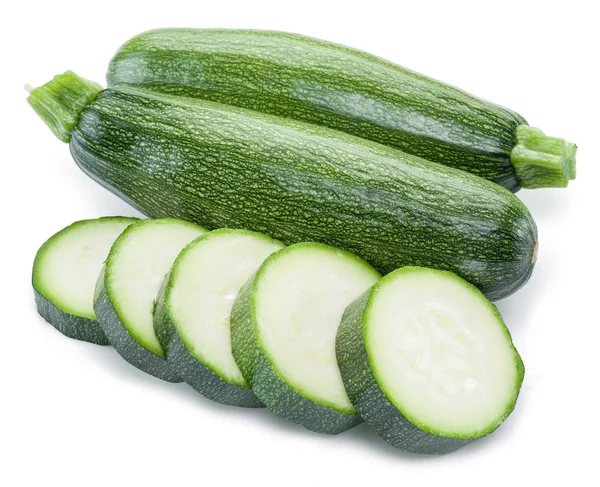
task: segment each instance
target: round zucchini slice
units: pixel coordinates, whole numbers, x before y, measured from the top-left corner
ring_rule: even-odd
[[[51,237],[41,246],[36,255],[33,267],[32,278],[35,300],[38,312],[44,319],[65,335],[72,338],[102,345],[109,345],[109,341],[97,321],[93,308],[94,287],[99,273],[113,243],[126,227],[138,220],[136,218],[120,217],[104,217],[96,219],[78,221],[68,226]]]
[[[170,382],[181,382],[181,380],[168,366],[164,353],[153,328],[153,315],[157,296],[162,282],[180,251],[191,241],[207,231],[203,228],[185,221],[173,219],[158,219],[156,220],[141,220],[127,228],[114,243],[98,279],[94,299],[94,311],[103,330],[112,345],[123,358],[136,367],[154,376]]]
[[[390,273],[346,309],[336,339],[337,360],[348,396],[359,413],[383,438],[396,447],[410,452],[436,454],[448,453],[492,432],[504,421],[514,408],[524,376],[524,366],[498,311],[477,288],[450,272],[416,267],[405,267]]]
[[[254,277],[245,284],[233,307],[231,319],[232,345],[233,355],[245,379],[252,387],[260,401],[279,416],[313,431],[335,435],[362,422],[345,391],[335,357],[335,336],[344,308],[379,279],[380,275],[364,261],[351,254],[322,244],[310,243],[299,243],[283,249],[267,258]]]
[[[219,229],[208,233],[192,241],[178,256],[169,275],[165,279],[158,299],[154,317],[154,328],[171,369],[186,382],[206,397],[220,403],[245,407],[263,407],[239,370],[231,352],[230,314],[234,301],[245,282],[253,275],[268,256],[283,247],[282,243],[259,233],[243,230]]]

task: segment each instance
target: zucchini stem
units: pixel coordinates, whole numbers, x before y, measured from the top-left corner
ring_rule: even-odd
[[[511,153],[510,159],[522,187],[527,188],[562,187],[566,187],[569,181],[576,178],[576,154],[577,146],[562,139],[546,136],[541,130],[525,125],[519,125],[516,131],[516,144]]]
[[[26,89],[30,94],[27,100],[30,105],[60,140],[67,143],[70,141],[71,133],[78,121],[80,113],[84,107],[94,99],[103,88],[98,84],[80,77],[70,70],[54,77],[51,81],[37,88],[33,89],[26,84]]]

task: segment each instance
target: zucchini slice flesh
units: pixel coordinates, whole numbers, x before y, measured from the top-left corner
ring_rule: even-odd
[[[68,226],[51,237],[41,246],[36,255],[33,267],[32,282],[39,314],[65,335],[76,339],[104,345],[110,344],[97,322],[93,307],[94,289],[99,272],[112,244],[125,228],[135,222],[137,218],[119,217],[105,217],[96,219],[78,221]]]
[[[220,403],[248,407],[262,407],[242,375],[233,357],[231,349],[230,318],[231,308],[242,286],[253,275],[268,256],[283,247],[282,243],[259,233],[243,230],[221,229],[206,234],[192,241],[178,256],[159,296],[154,319],[155,330],[171,367],[182,379],[207,397]]]
[[[335,355],[335,336],[341,317],[346,306],[378,280],[381,276],[365,262],[353,255],[325,245],[313,243],[299,243],[286,248],[270,256],[240,295],[232,314],[232,336],[234,356],[247,381],[251,383],[257,396],[267,407],[280,416],[314,431],[335,434],[356,425],[360,420],[344,389]],[[254,333],[254,347],[247,347],[248,333]],[[236,326],[246,330],[235,330]]]
[[[164,380],[176,380],[164,359],[164,353],[153,329],[153,314],[157,296],[162,282],[180,251],[192,240],[206,232],[204,228],[188,222],[172,219],[160,219],[158,220],[143,220],[131,226],[116,240],[111,249],[103,272],[98,280],[94,307],[100,323],[111,343],[124,358],[137,367]]]
[[[336,343],[338,361],[346,390],[358,412],[388,441],[399,448],[420,453],[445,453],[456,449],[495,430],[513,410],[524,375],[524,366],[498,311],[475,287],[451,273],[416,267],[405,267],[390,274],[348,307],[342,320]]]

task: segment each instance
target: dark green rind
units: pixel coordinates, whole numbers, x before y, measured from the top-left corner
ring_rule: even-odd
[[[521,187],[510,160],[517,126],[527,123],[519,114],[469,95],[465,92],[361,51],[304,36],[281,32],[209,29],[161,29],[140,34],[123,45],[111,61],[107,75],[108,86],[143,88],[162,93],[200,98],[325,126],[391,146],[412,154],[475,174],[516,191]]]
[[[260,351],[254,373],[254,382],[253,389],[260,400],[276,415],[286,420],[297,424],[307,429],[318,433],[334,435],[341,433],[359,424],[364,420],[357,414],[346,414],[318,404],[306,398],[289,387],[272,368],[264,354]]]
[[[316,432],[326,434],[338,434],[363,422],[358,414],[346,414],[318,404],[306,398],[288,386],[271,366],[256,340],[252,298],[254,290],[254,275],[244,286],[240,292],[233,306],[231,318],[232,352],[237,364],[245,379],[252,387],[257,397],[274,413],[282,418]]]
[[[134,340],[121,322],[114,308],[111,303],[105,287],[104,281],[105,267],[103,267],[98,280],[95,292],[94,301],[94,311],[101,326],[108,339],[118,353],[128,362],[137,368],[149,374],[166,381],[171,382],[182,382],[182,379],[175,374],[171,369],[167,361],[151,352]]]
[[[476,176],[427,161],[366,140],[318,126],[203,101],[143,93],[106,90],[84,109],[69,145],[75,161],[87,174],[152,218],[170,217],[193,221],[207,228],[244,228],[266,234],[286,244],[309,241],[325,243],[360,256],[384,274],[404,265],[413,265],[449,270],[478,286],[489,299],[500,299],[519,289],[532,274],[537,228],[525,205],[506,189]]]
[[[170,277],[170,273],[165,279],[158,296],[154,316],[154,329],[158,339],[165,353],[167,362],[174,373],[197,391],[206,397],[218,403],[242,407],[259,408],[264,406],[257,398],[252,389],[229,383],[221,378],[207,366],[198,360],[189,352],[171,321],[169,311],[165,305],[165,294]]]
[[[372,373],[363,338],[363,316],[373,288],[358,298],[346,308],[336,338],[336,352],[337,360],[347,394],[356,409],[362,417],[383,439],[397,448],[414,453],[443,454],[454,451],[473,441],[443,437],[432,435],[418,428],[405,418],[386,397],[379,387]]]
[[[38,291],[34,289],[35,300],[38,313],[49,323],[64,335],[71,338],[100,345],[110,345],[110,343],[97,321],[67,313],[59,309],[51,302],[41,295]]]

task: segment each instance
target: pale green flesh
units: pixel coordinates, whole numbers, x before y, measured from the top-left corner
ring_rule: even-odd
[[[124,229],[137,220],[135,218],[117,217],[108,217],[77,222],[59,232],[49,239],[39,250],[33,267],[33,285],[37,291],[62,311],[77,316],[90,319],[96,319],[93,309],[93,298],[96,281],[101,268],[115,239],[122,233]]]
[[[153,328],[153,313],[155,301],[162,282],[180,251],[195,238],[206,232],[203,228],[187,222],[171,219],[144,220],[130,227],[115,243],[110,253],[106,267],[105,284],[110,301],[123,325],[134,339],[146,349],[159,356],[164,355]]]
[[[380,278],[379,274],[363,261],[352,255],[321,244],[297,244],[275,254],[261,270],[257,279],[255,296],[256,330],[259,341],[272,366],[290,387],[314,402],[348,414],[356,413],[344,389],[335,354],[335,337],[345,307]]]
[[[268,256],[283,247],[282,243],[260,234],[248,231],[223,229],[211,232],[191,243],[178,258],[173,268],[165,301],[173,324],[189,352],[198,360],[206,365],[224,380],[236,385],[248,387],[232,355],[230,329],[230,315],[233,304],[243,284],[253,275]]]
[[[504,419],[507,410],[514,404],[515,392],[521,386],[520,363],[500,315],[479,292],[462,280],[450,274],[425,269],[411,270],[407,268],[406,272],[398,272],[382,281],[371,297],[363,323],[366,349],[376,381],[387,397],[404,416],[421,429],[440,436],[470,438],[482,436]]]

